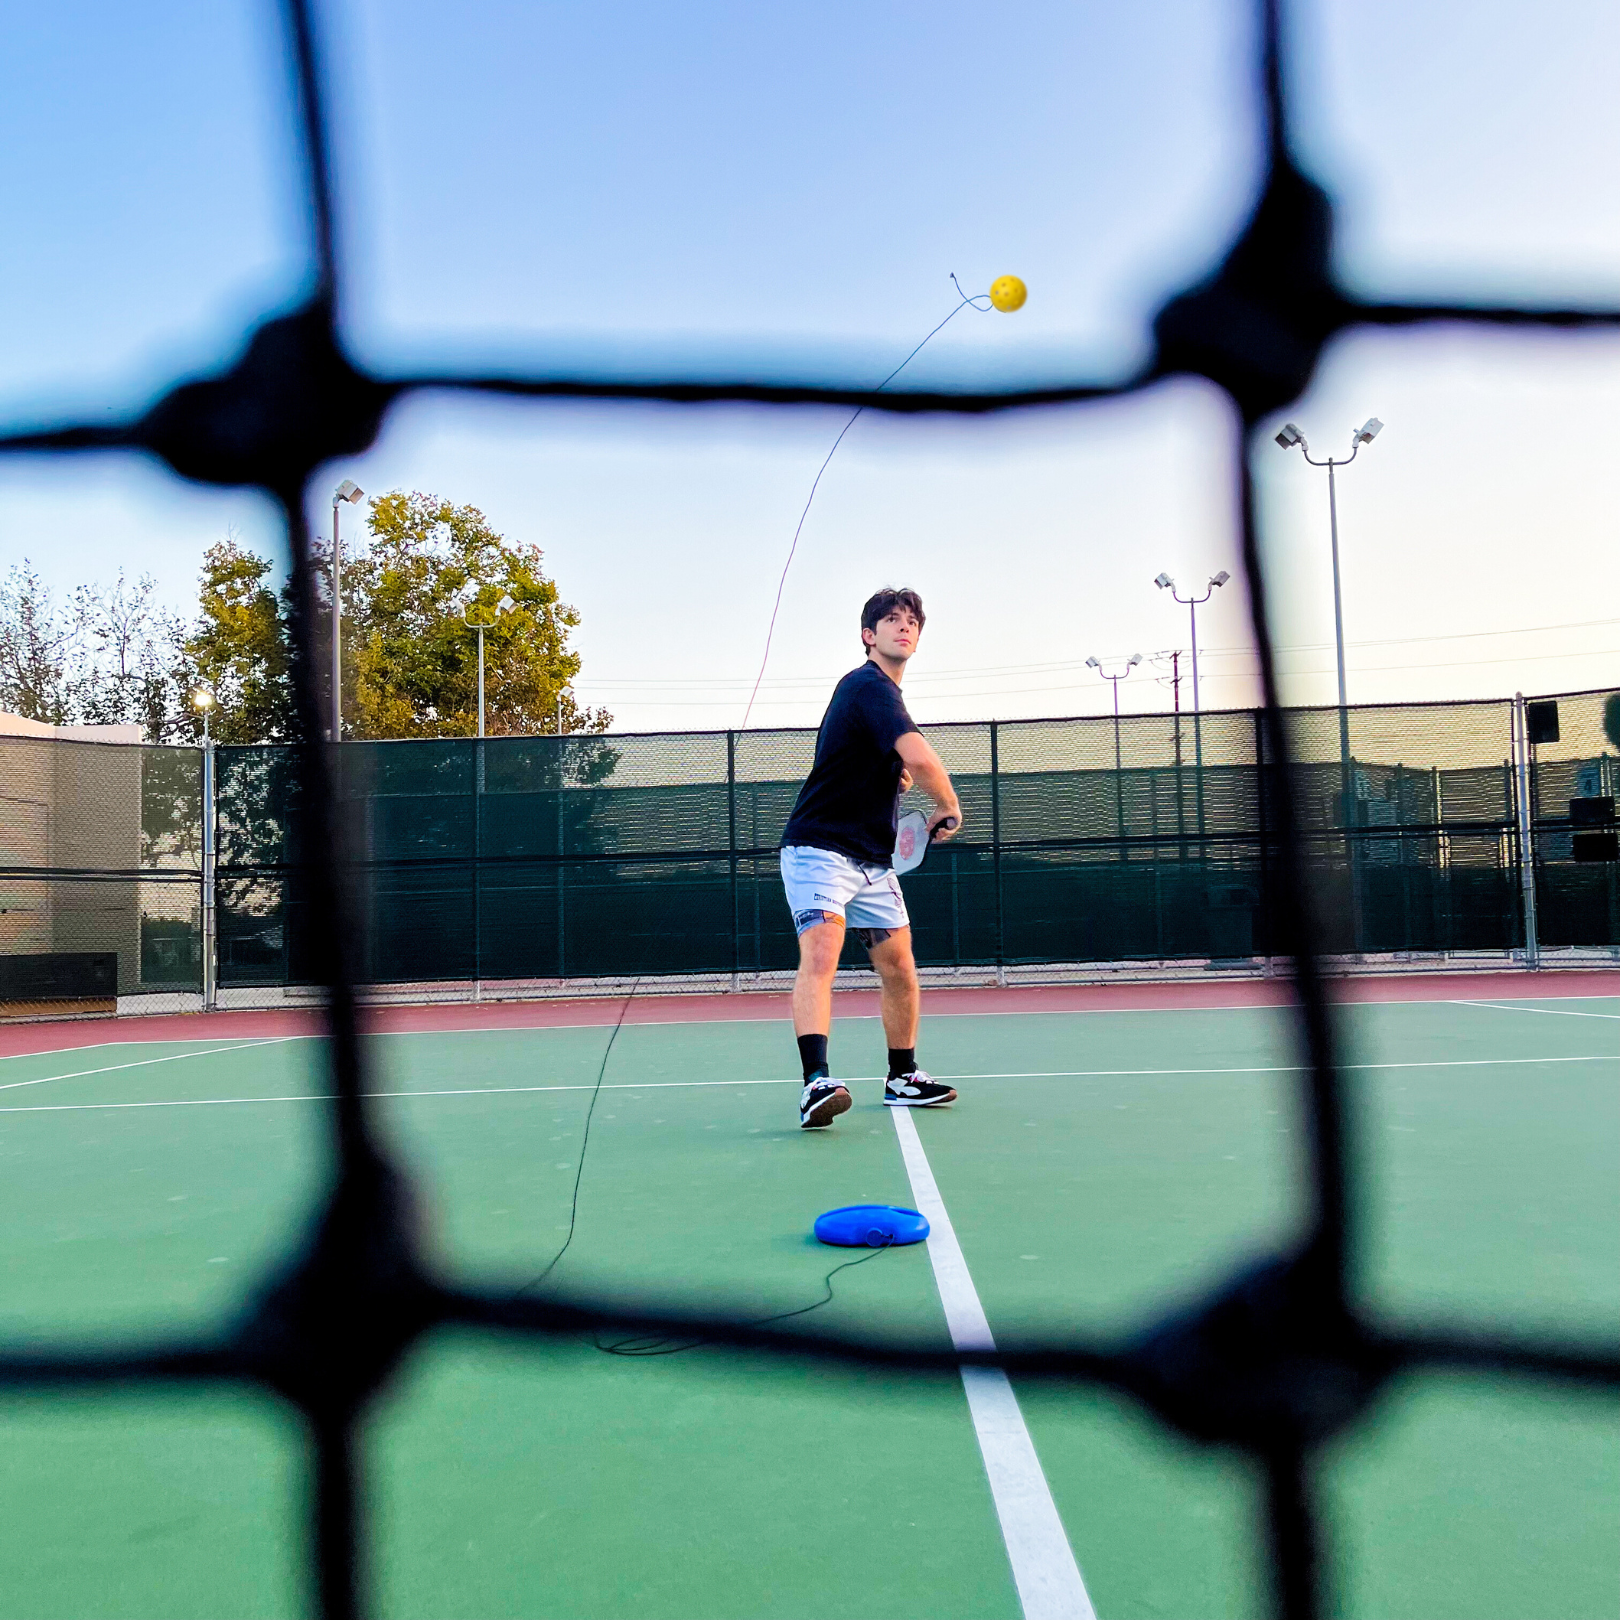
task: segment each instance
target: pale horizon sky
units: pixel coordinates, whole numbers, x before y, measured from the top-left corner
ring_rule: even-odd
[[[967,5],[697,6],[333,2],[319,8],[333,82],[347,341],[380,369],[501,363],[881,378],[952,307],[951,271],[974,293],[1008,270],[1031,287],[1018,315],[961,313],[909,373],[938,381],[1124,375],[1142,356],[1152,309],[1215,258],[1249,206],[1256,173],[1245,6],[1174,0],[1151,11],[1035,4],[995,18]],[[827,470],[789,575],[756,724],[815,724],[833,679],[858,660],[858,606],[878,584],[915,584],[931,618],[906,688],[919,721],[1107,712],[1110,690],[1083,662],[1187,647],[1186,614],[1151,584],[1162,568],[1187,585],[1237,567],[1231,421],[1217,391],[1187,379],[1119,403],[969,422],[862,418]],[[0,182],[13,242],[0,271],[0,423],[136,410],[174,377],[228,360],[246,324],[297,297],[308,276],[281,44],[270,5],[69,3],[0,23],[0,126],[15,157]],[[1316,454],[1341,454],[1369,414],[1387,427],[1338,480],[1351,701],[1427,700],[1620,685],[1620,338],[1445,329],[1346,337],[1292,410]],[[537,542],[582,623],[580,692],[631,731],[740,724],[794,523],[845,412],[512,404],[438,394],[396,408],[372,452],[324,472],[311,515],[324,532],[335,482],[427,490],[481,507],[511,539]],[[1303,156],[1340,199],[1339,263],[1352,287],[1382,296],[1620,301],[1620,11],[1594,2],[1564,8],[1557,25],[1498,0],[1469,7],[1375,0],[1356,8],[1290,7]],[[203,548],[229,531],[279,556],[275,517],[256,496],[189,487],[137,457],[0,458],[0,567],[28,556],[56,589],[150,571],[171,605],[190,606]],[[1334,692],[1326,476],[1267,441],[1254,453],[1288,697],[1328,703]],[[1240,578],[1199,613],[1204,706],[1251,702],[1254,663]],[[1171,695],[1145,663],[1123,684],[1125,710],[1168,709]]]

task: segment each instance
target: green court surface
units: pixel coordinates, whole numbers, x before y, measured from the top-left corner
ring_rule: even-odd
[[[574,1341],[536,1348],[441,1335],[420,1348],[372,1423],[368,1456],[374,1583],[387,1616],[895,1618],[1019,1615],[1019,1603],[961,1382],[739,1359],[711,1349],[629,1360]],[[1298,1212],[1292,1025],[1283,1010],[951,1015],[926,1022],[921,1056],[937,1075],[960,1076],[961,1104],[914,1120],[994,1332],[1124,1330],[1291,1230]],[[1348,1008],[1366,1297],[1383,1312],[1613,1339],[1620,1314],[1620,998],[1548,1002],[1384,1004]],[[0,1061],[0,1190],[9,1242],[0,1331],[10,1341],[175,1331],[229,1312],[319,1187],[324,1163],[321,1045],[295,1040],[112,1045]],[[715,1298],[763,1316],[813,1302],[836,1255],[807,1237],[815,1213],[840,1203],[913,1200],[893,1121],[869,1080],[832,1132],[799,1132],[791,1037],[775,1022],[629,1024],[617,1035],[590,1131],[575,1237],[555,1281]],[[8,1616],[284,1616],[304,1611],[297,1431],[269,1400],[191,1392],[10,1399],[0,1406],[0,1614]],[[1322,1483],[1345,1611],[1354,1616],[1615,1616],[1620,1606],[1620,1416],[1612,1401],[1526,1384],[1432,1377],[1403,1383],[1328,1457]],[[376,1036],[372,1043],[383,1117],[399,1154],[422,1173],[441,1262],[493,1282],[535,1275],[565,1238],[587,1108],[610,1030],[563,1028]],[[1026,1422],[1097,1613],[1105,1619],[1262,1613],[1255,1481],[1225,1454],[1191,1448],[1122,1398],[1041,1385],[1018,1389]],[[835,1298],[813,1322],[895,1328],[950,1344],[927,1252],[889,1250],[834,1279]],[[876,1020],[849,1020],[834,1032],[835,1069],[876,1073],[884,1055]]]

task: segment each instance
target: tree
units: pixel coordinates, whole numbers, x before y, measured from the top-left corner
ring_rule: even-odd
[[[60,608],[28,559],[11,568],[0,586],[0,709],[51,725],[68,724],[74,717],[72,666],[76,650],[76,627],[72,613]]]
[[[462,615],[493,622],[485,635],[486,729],[491,735],[556,733],[598,733],[612,722],[606,711],[581,707],[569,687],[582,662],[567,640],[581,619],[542,570],[543,553],[537,546],[504,542],[479,510],[426,494],[394,491],[370,503],[370,548],[344,565],[345,714],[356,737],[464,736],[477,731],[477,638]],[[495,608],[504,595],[515,605],[499,615]],[[321,574],[329,579],[329,550],[321,559]]]
[[[207,549],[201,574],[198,622],[183,642],[180,674],[184,715],[179,727],[188,737],[201,738],[201,720],[189,703],[189,692],[199,684],[211,690],[216,701],[209,727],[217,742],[248,743],[288,740],[295,734],[286,592],[279,598],[265,582],[272,565],[241,545],[233,535]]]
[[[157,583],[151,575],[143,575],[131,586],[121,570],[112,588],[91,584],[75,592],[74,609],[79,640],[78,672],[74,681],[74,706],[85,721],[95,724],[141,723],[148,741],[164,741],[183,725],[188,693],[185,676],[184,627],[177,616],[158,607],[154,600]]]

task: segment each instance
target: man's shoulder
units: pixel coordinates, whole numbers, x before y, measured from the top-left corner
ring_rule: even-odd
[[[868,661],[846,673],[835,686],[831,702],[835,704],[859,701],[871,689],[871,677],[876,667]],[[885,682],[889,679],[876,669],[877,676]]]
[[[872,661],[868,660],[848,671],[838,682],[835,691],[841,691],[869,681],[874,674],[886,681],[887,679]]]

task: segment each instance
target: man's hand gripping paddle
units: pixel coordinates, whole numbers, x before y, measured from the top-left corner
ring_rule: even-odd
[[[933,838],[929,835],[928,815],[914,809],[899,817],[892,869],[898,875],[906,875],[920,868],[924,863],[933,844],[942,840],[939,835],[953,831],[958,825],[958,817],[947,816],[938,823]]]

